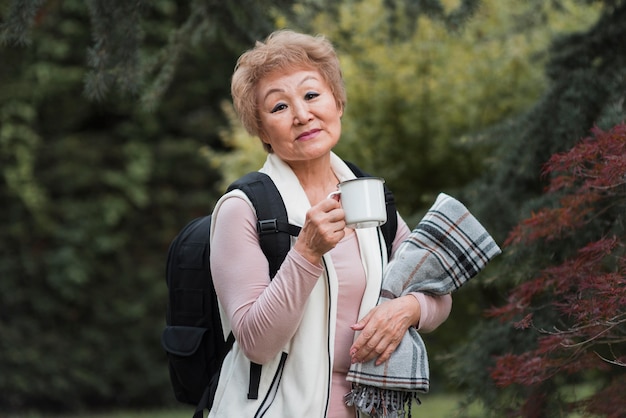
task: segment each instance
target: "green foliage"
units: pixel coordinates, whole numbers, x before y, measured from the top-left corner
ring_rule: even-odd
[[[454,189],[496,236],[504,237],[519,218],[544,204],[538,172],[547,157],[583,136],[594,122],[606,127],[623,117],[623,40],[624,1],[530,1],[525,2],[328,0],[218,2],[158,0],[151,2],[0,0],[0,180],[0,196],[3,206],[0,240],[0,409],[7,411],[27,407],[63,411],[98,406],[152,405],[172,399],[159,338],[165,309],[164,258],[169,242],[182,225],[194,216],[206,214],[228,180],[257,166],[265,155],[257,140],[242,134],[228,105],[229,79],[238,53],[271,31],[273,21],[327,34],[338,47],[344,65],[349,97],[340,154],[373,172],[384,174],[409,218],[416,218],[437,191]],[[472,332],[472,349],[450,356],[467,369],[455,380],[496,413],[513,396],[482,381],[494,355],[510,347],[511,329],[479,324]],[[436,353],[454,345],[480,314],[480,307],[500,299],[502,290],[483,281],[477,288],[469,288],[455,303],[453,319],[426,339]],[[532,274],[536,258],[558,254],[559,248],[543,246],[507,255],[507,265],[493,272],[498,284],[524,280]],[[598,10],[585,4],[606,4],[602,20],[587,32]],[[486,127],[526,110],[538,97],[542,98],[522,116],[485,131]],[[574,28],[583,32],[563,37],[545,54],[551,38]],[[469,188],[458,189],[487,168],[487,174]],[[519,339],[520,349],[533,342]],[[540,70],[548,62],[547,78]]]
[[[240,49],[243,43],[248,43],[265,35],[273,29],[271,14],[274,9],[287,11],[293,2],[289,0],[271,1],[210,2],[195,0],[188,4],[162,0],[153,2],[114,0],[86,0],[81,4],[72,1],[73,7],[57,2],[38,0],[5,0],[0,6],[6,9],[6,16],[0,25],[0,44],[29,45],[38,33],[41,23],[61,8],[87,9],[91,25],[90,32],[93,42],[83,47],[90,71],[85,76],[85,94],[91,99],[101,101],[114,93],[130,94],[133,98],[139,95],[145,108],[152,110],[159,104],[162,96],[171,85],[178,69],[184,65],[183,59],[188,51],[204,44],[216,42],[234,49]],[[152,31],[152,25],[167,27],[168,31],[162,32],[156,44],[149,36]]]
[[[207,146],[202,148],[202,154],[213,168],[222,173],[222,179],[219,188],[225,191],[230,184],[243,175],[252,171],[256,171],[262,166],[265,161],[267,154],[259,138],[250,136],[244,128],[235,112],[234,108],[231,103],[224,102],[222,108],[228,120],[228,127],[221,130],[220,135],[223,144],[228,150],[216,150]]]
[[[311,21],[310,30],[324,33],[337,45],[342,61],[348,93],[347,111],[343,119],[343,135],[337,150],[344,158],[351,159],[375,173],[382,173],[396,194],[401,213],[413,218],[430,205],[440,191],[453,192],[481,173],[492,146],[474,135],[495,123],[525,110],[537,99],[545,86],[540,54],[556,31],[571,30],[590,23],[594,15],[574,7],[568,15],[546,14],[547,24],[529,26],[523,31],[512,31],[519,16],[528,10],[529,5],[496,1],[482,1],[479,10],[471,6],[472,18],[452,32],[440,19],[429,18],[433,13],[448,22],[471,2],[441,2],[441,10],[435,13],[434,2],[427,2],[415,22],[415,31],[411,24],[413,2],[397,2],[395,7],[396,19],[390,21],[383,0],[339,3],[337,13],[321,13]]]
[[[484,176],[465,191],[478,218],[488,220],[494,234],[503,240],[517,222],[542,208],[557,207],[560,193],[542,195],[551,176],[541,178],[542,168],[552,155],[569,149],[596,124],[605,129],[623,121],[626,116],[623,101],[626,88],[623,76],[626,66],[626,53],[620,45],[626,34],[626,2],[605,2],[597,22],[587,30],[558,37],[550,46],[547,65],[548,87],[539,101],[526,113],[484,133],[485,140],[499,145]],[[524,284],[531,285],[531,281],[544,266],[561,263],[576,250],[597,239],[599,228],[593,233],[582,231],[560,241],[541,239],[529,244],[505,249],[496,274],[501,278],[493,283],[492,293],[499,296],[492,300],[493,305],[500,305],[512,286]],[[462,386],[477,397],[493,406],[493,416],[500,416],[501,407],[511,401],[506,395],[515,395],[515,406],[521,406],[529,399],[534,408],[521,409],[516,416],[557,416],[564,411],[562,396],[563,388],[579,382],[579,378],[559,373],[543,384],[522,389],[498,390],[493,386],[485,386],[484,377],[467,375]],[[479,323],[472,332],[473,338],[492,341],[490,354],[485,351],[456,350],[453,355],[457,360],[454,369],[458,372],[466,364],[474,363],[485,369],[495,366],[494,357],[512,352],[512,346],[507,338],[491,334],[485,323]],[[564,328],[564,318],[554,309],[544,309],[532,317],[539,329]],[[549,296],[537,302],[539,306],[548,306],[554,297]],[[521,346],[517,353],[535,350],[537,346]],[[513,323],[509,321],[506,325],[513,331]],[[537,344],[536,336],[531,338],[532,344]],[[590,282],[590,276],[583,279],[585,283]],[[480,392],[471,389],[481,386]],[[598,217],[600,227],[603,217]],[[610,379],[610,373],[602,377]]]
[[[209,212],[218,194],[213,188],[219,177],[200,156],[200,147],[218,142],[215,127],[222,123],[219,103],[208,103],[201,93],[223,98],[228,96],[227,80],[237,54],[211,44],[203,44],[181,56],[183,67],[172,81],[172,91],[155,112],[145,114],[133,99],[111,96],[101,103],[90,102],[84,95],[85,53],[90,38],[88,11],[80,1],[50,2],[40,11],[30,45],[0,49],[0,176],[0,195],[3,219],[0,229],[0,353],[0,410],[6,412],[27,407],[53,411],[80,410],[90,407],[117,405],[154,405],[156,398],[161,405],[173,401],[164,353],[159,344],[167,295],[164,277],[165,256],[170,241],[187,220]],[[156,8],[147,43],[166,38],[172,24],[165,21],[159,25],[159,12]],[[176,2],[160,1],[159,6],[167,10],[176,9]],[[212,68],[214,78],[206,77],[206,68]],[[215,55],[223,58],[212,64]]]
[[[513,226],[533,209],[545,205],[540,196],[544,184],[540,177],[541,167],[552,154],[568,149],[580,138],[586,135],[594,124],[600,124],[606,128],[614,125],[624,117],[622,71],[625,59],[618,44],[622,38],[624,28],[620,19],[623,7],[607,6],[605,12],[588,32],[581,32],[559,37],[550,47],[546,73],[549,78],[548,89],[536,104],[524,115],[506,121],[484,135],[486,139],[500,144],[488,170],[473,189],[471,198],[477,211],[493,219],[497,234],[503,239]]]

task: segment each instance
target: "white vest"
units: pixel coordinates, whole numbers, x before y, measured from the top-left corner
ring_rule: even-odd
[[[274,359],[263,365],[259,389],[258,399],[252,400],[247,399],[250,370],[250,362],[245,356],[236,342],[224,361],[212,410],[208,416],[212,418],[250,418],[254,417],[279,418],[325,418],[327,413],[333,360],[336,319],[338,284],[336,274],[330,257],[324,255],[324,272],[311,292],[300,324],[294,336]],[[378,301],[383,269],[387,262],[385,242],[377,228],[356,230],[367,282],[358,318],[363,317]],[[308,199],[297,178],[289,166],[273,154],[269,154],[265,164],[261,170],[273,179],[284,200],[290,224],[302,226],[307,211],[310,207]],[[341,182],[356,177],[336,154],[331,154],[331,166]],[[221,314],[225,338],[231,331],[230,320]],[[215,219],[224,197],[219,200],[213,213]],[[236,190],[230,193],[237,193],[248,201],[243,192]]]

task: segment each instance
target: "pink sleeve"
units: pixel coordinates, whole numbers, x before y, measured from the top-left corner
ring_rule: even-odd
[[[322,272],[322,265],[313,265],[292,249],[273,280],[270,280],[268,262],[260,247],[256,227],[256,215],[246,201],[236,196],[224,201],[217,213],[211,243],[210,265],[217,295],[231,324],[235,337],[245,354],[251,361],[262,364],[275,356],[294,334],[300,322],[307,299]]]
[[[452,305],[452,298],[450,294],[438,296],[417,292],[413,292],[412,294],[418,301],[420,305],[420,320],[417,329],[425,333],[433,331],[447,319],[451,311]],[[394,253],[402,242],[407,238],[411,231],[405,221],[398,215],[398,228],[392,249]]]

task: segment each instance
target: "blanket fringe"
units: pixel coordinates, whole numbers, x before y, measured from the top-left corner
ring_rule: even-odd
[[[411,405],[413,398],[419,404],[421,404],[416,392],[401,391],[397,391],[362,385],[354,385],[352,391],[348,393],[344,396],[345,403],[349,406],[355,406],[357,410],[374,418],[400,418],[404,417],[411,418]]]

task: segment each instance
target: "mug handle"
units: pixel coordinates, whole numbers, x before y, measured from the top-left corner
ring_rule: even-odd
[[[333,196],[339,196],[341,195],[341,191],[339,190],[338,190],[331,192],[327,197],[328,199],[333,198],[335,197]]]

